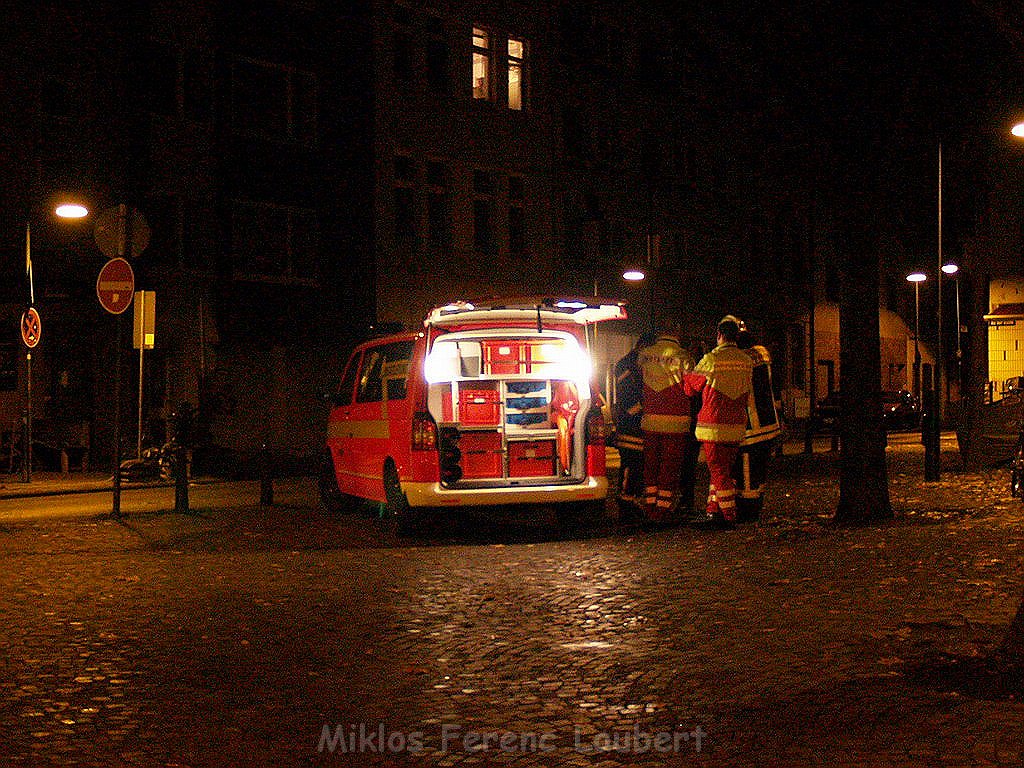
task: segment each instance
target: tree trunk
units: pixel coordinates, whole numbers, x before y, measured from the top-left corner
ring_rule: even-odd
[[[1011,624],[1000,649],[1004,660],[1010,665],[1018,669],[1024,669],[1024,600],[1023,598],[1015,617]]]
[[[841,253],[840,340],[841,414],[840,495],[835,521],[845,524],[860,524],[892,517],[889,493],[885,451],[886,443],[880,395],[879,270],[877,242],[864,198],[860,192],[860,198],[839,215],[843,218],[837,232],[840,237],[836,248]]]

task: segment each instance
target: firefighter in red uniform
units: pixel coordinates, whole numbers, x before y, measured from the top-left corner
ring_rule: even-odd
[[[644,435],[644,509],[646,522],[658,525],[667,522],[679,489],[680,471],[691,426],[690,399],[684,389],[683,377],[693,368],[693,358],[680,344],[677,335],[670,331],[660,335],[652,345],[645,348],[638,354],[643,381],[643,413],[641,423]]]
[[[752,362],[750,356],[736,345],[740,330],[740,320],[728,314],[717,325],[717,346],[705,355],[684,381],[686,394],[692,396],[699,392],[702,396],[702,405],[698,415],[695,436],[702,443],[710,474],[707,514],[709,522],[730,525],[736,522],[736,485],[731,473],[747,425],[747,407],[752,378]]]
[[[771,454],[780,439],[781,429],[775,404],[771,375],[771,355],[766,347],[754,344],[750,333],[742,324],[737,345],[751,357],[753,367],[752,386],[748,401],[746,430],[733,471],[733,476],[737,484],[738,521],[743,522],[758,520],[763,504],[768,467]]]

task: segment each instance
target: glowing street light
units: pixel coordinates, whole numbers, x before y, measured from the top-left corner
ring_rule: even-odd
[[[1024,138],[1024,121],[1013,126],[1010,131],[1013,136],[1020,138]]]
[[[645,271],[638,269],[628,269],[622,273],[622,277],[624,280],[632,282],[638,282],[643,281],[646,277]]]
[[[76,203],[63,203],[55,207],[55,213],[58,217],[65,218],[77,219],[86,217],[89,213],[88,209],[84,206]]]

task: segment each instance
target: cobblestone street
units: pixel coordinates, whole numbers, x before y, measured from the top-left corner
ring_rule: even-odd
[[[961,474],[951,453],[941,484],[922,483],[920,449],[912,446],[890,451],[894,522],[848,530],[829,524],[838,493],[835,455],[781,456],[762,522],[723,533],[682,528],[651,534],[611,522],[583,537],[566,536],[542,520],[450,526],[425,538],[400,539],[364,517],[329,518],[316,507],[310,482],[300,503],[266,509],[246,505],[189,516],[147,512],[120,523],[99,517],[7,523],[1,527],[3,598],[0,602],[0,764],[18,766],[302,766],[373,765],[1018,766],[1024,761],[1024,703],[964,672],[999,643],[1024,591],[1022,508],[1009,494],[1007,473]]]

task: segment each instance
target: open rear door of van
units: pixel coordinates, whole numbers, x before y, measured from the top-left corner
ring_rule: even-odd
[[[590,390],[591,366],[583,327],[596,322],[626,318],[624,302],[597,298],[570,298],[526,297],[475,302],[458,302],[435,308],[426,319],[430,344],[424,368],[428,386],[428,407],[438,426],[442,481],[450,488],[507,488],[512,495],[519,489],[552,486],[551,501],[558,501],[560,488],[565,491],[590,482],[584,424],[591,407],[598,407]]]

